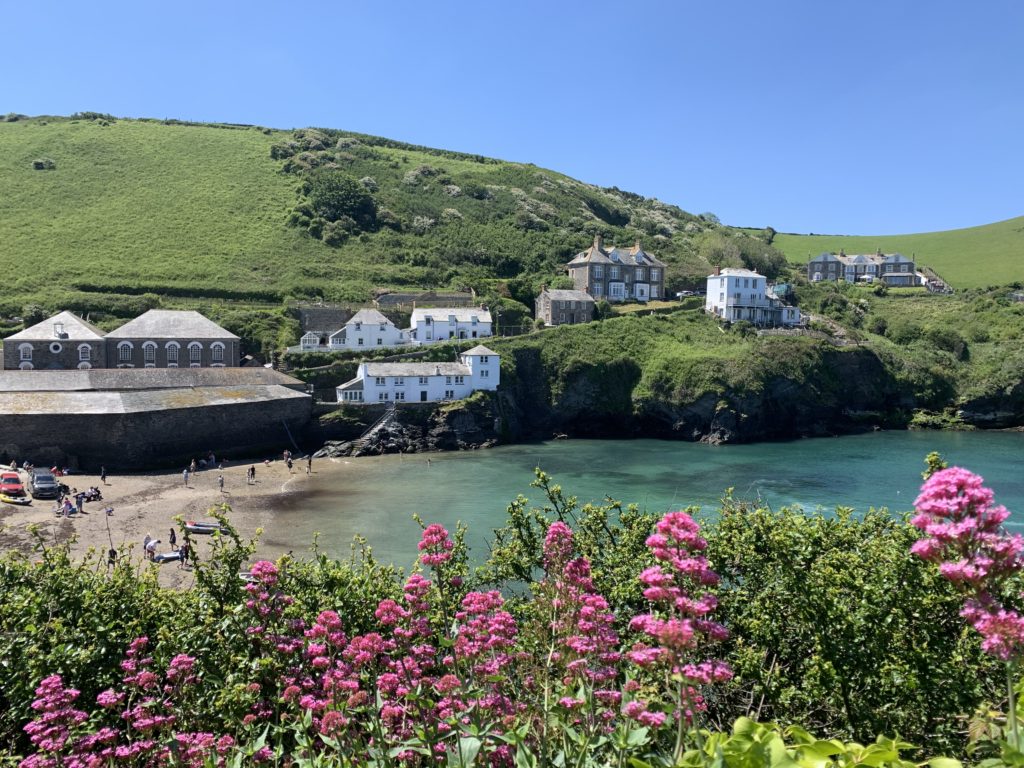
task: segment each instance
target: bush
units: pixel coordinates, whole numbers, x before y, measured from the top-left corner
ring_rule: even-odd
[[[33,161],[33,168],[36,170],[52,170],[56,169],[56,163],[52,159],[43,157],[45,158],[40,158]]]
[[[886,333],[887,337],[896,344],[908,344],[921,338],[922,332],[922,328],[917,324],[905,319],[896,319],[888,325]]]

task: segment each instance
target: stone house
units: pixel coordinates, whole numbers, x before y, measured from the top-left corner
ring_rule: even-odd
[[[374,309],[361,309],[347,321],[343,327],[329,336],[329,350],[336,351],[399,346],[409,343],[407,332],[397,328],[393,322],[380,312]]]
[[[613,247],[605,250],[602,237],[597,234],[591,247],[575,256],[566,266],[576,290],[587,292],[597,300],[646,302],[650,299],[661,299],[665,297],[664,286],[665,264],[650,254],[642,250],[639,239],[632,248]]]
[[[500,382],[500,356],[485,346],[478,345],[460,355],[459,362],[437,363],[409,362],[380,363],[376,362],[360,362],[355,378],[336,388],[338,403],[349,404],[400,402],[435,402],[463,399],[478,390],[496,390]]]
[[[408,331],[409,340],[415,344],[428,344],[451,339],[468,339],[490,337],[492,333],[492,315],[486,308],[467,307],[451,308],[417,308],[413,310]]]
[[[7,370],[60,369],[85,369],[106,367],[106,349],[103,331],[69,311],[64,311],[8,337],[3,340],[3,368]]]
[[[153,309],[106,334],[107,368],[179,368],[238,367],[240,362],[240,338],[195,311],[160,310]]]
[[[891,286],[912,286],[920,284],[921,279],[917,274],[914,260],[899,253],[883,254],[880,250],[873,254],[846,255],[843,250],[836,254],[824,252],[807,263],[807,279],[813,282],[844,280],[848,282],[871,282],[879,280]]]
[[[714,273],[707,277],[707,292],[705,302],[705,312],[731,322],[745,320],[759,326],[793,326],[800,324],[801,316],[799,308],[786,306],[768,283],[766,277],[748,269],[727,268],[723,269],[716,267]]]
[[[584,323],[592,321],[594,317],[595,299],[584,291],[564,289],[550,289],[544,288],[535,301],[535,317],[543,320],[545,325],[552,326],[556,325]]]

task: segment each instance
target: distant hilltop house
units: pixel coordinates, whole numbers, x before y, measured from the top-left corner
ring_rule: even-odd
[[[766,277],[748,269],[724,268],[715,267],[715,272],[707,277],[707,292],[704,311],[731,322],[746,320],[758,326],[796,326],[801,322],[800,308],[785,305],[772,286],[768,286]]]
[[[394,347],[428,345],[450,340],[483,338],[493,336],[491,312],[485,307],[443,307],[439,308],[418,308],[413,310],[409,329],[400,329],[382,313],[374,309],[361,309],[347,321],[341,329],[329,334],[326,346],[322,333],[311,331],[301,337],[299,351],[339,351]]]
[[[238,367],[240,363],[240,338],[195,311],[151,310],[108,334],[70,312],[65,311],[3,339],[4,369],[43,370],[110,368],[173,368]]]
[[[590,322],[594,317],[595,299],[584,291],[567,289],[551,289],[543,288],[540,294],[535,301],[535,316],[549,326]]]
[[[922,284],[923,278],[918,275],[914,260],[899,253],[883,254],[880,250],[873,254],[846,255],[842,250],[837,254],[826,252],[810,260],[807,265],[807,279],[813,282],[844,280],[848,282],[871,282],[878,280],[890,286],[913,286]]]
[[[337,401],[344,404],[360,404],[402,402],[434,402],[463,399],[479,390],[496,391],[500,380],[500,359],[497,353],[482,345],[478,345],[460,355],[460,361],[443,363],[405,362],[379,363],[361,361],[355,378],[337,387]]]
[[[641,302],[664,298],[665,264],[653,256],[642,250],[639,240],[630,248],[614,247],[606,250],[601,236],[597,234],[591,247],[575,256],[566,266],[576,290],[586,292],[596,300],[604,299],[614,302],[631,300]]]

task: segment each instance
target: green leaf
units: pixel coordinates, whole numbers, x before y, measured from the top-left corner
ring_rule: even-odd
[[[928,763],[933,768],[963,768],[962,763],[958,760],[952,758],[942,757],[937,757],[929,760]]]
[[[482,746],[482,741],[474,737],[464,737],[459,739],[458,750],[459,754],[458,758],[460,762],[456,763],[454,754],[450,755],[449,760],[449,765],[458,765],[467,766],[473,764]]]

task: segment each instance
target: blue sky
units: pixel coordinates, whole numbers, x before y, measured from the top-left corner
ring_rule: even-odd
[[[887,234],[966,227],[1024,215],[1024,4],[1016,0],[900,2],[757,1],[745,2],[541,2],[262,2],[69,2],[0,0],[0,19],[5,27],[0,112],[61,115],[88,109],[126,116],[251,123],[276,127],[326,126],[536,164],[603,186],[616,186],[679,205],[690,212],[715,212],[725,223],[797,232]]]

